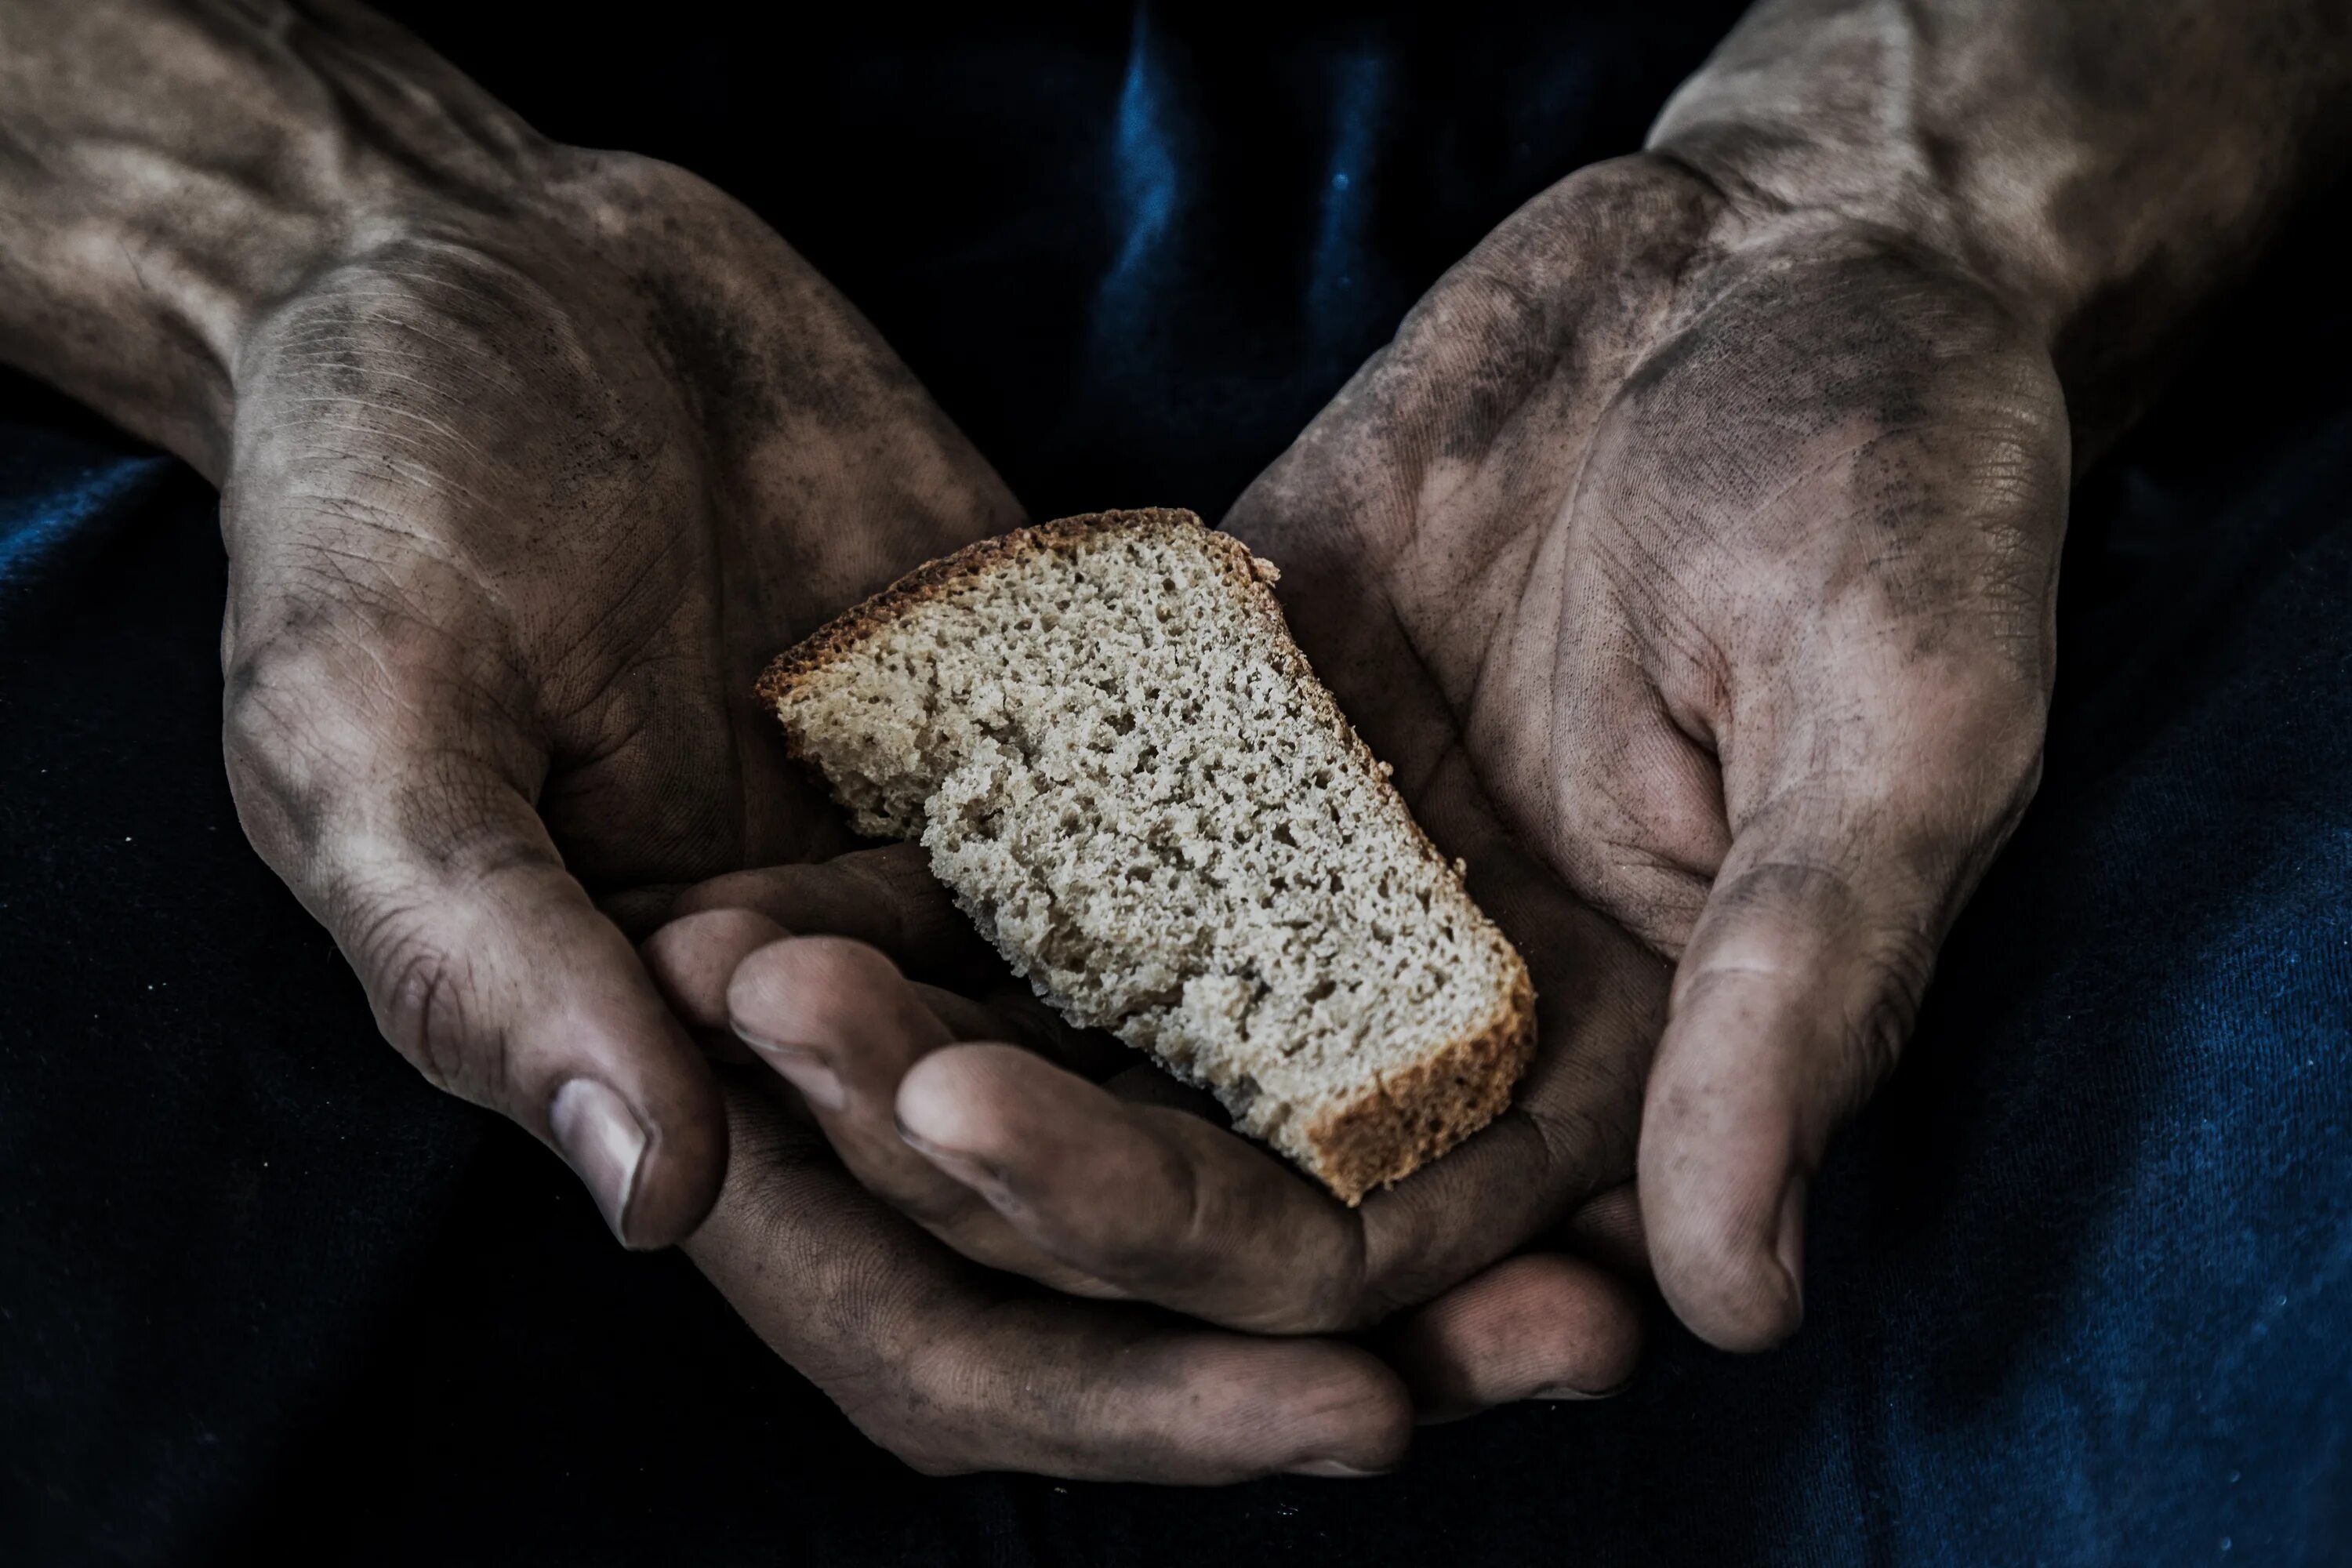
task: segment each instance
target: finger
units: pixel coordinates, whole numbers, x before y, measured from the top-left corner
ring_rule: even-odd
[[[670,908],[673,917],[718,909],[756,910],[789,931],[842,936],[870,944],[909,971],[951,975],[995,973],[995,958],[929,870],[926,854],[918,844],[902,844],[844,854],[824,861],[762,868],[723,875],[682,891]]]
[[[1351,1212],[1255,1147],[1188,1111],[1132,1102],[1011,1046],[970,1043],[935,1050],[913,1065],[898,1089],[898,1129],[908,1146],[986,1203],[1042,1251],[1073,1269],[1139,1297],[1232,1327],[1264,1332],[1309,1332],[1352,1325],[1359,1321],[1363,1273],[1362,1237]]]
[[[1636,1187],[1630,1183],[1602,1194],[1582,1206],[1557,1233],[1558,1244],[1627,1279],[1646,1281],[1653,1278]]]
[[[725,1156],[725,1121],[708,1067],[658,995],[631,945],[568,873],[523,787],[535,764],[508,721],[395,664],[396,652],[359,653],[279,643],[232,667],[226,743],[240,816],[257,848],[330,930],[363,984],[383,1032],[432,1082],[506,1114],[558,1150],[589,1187],[614,1234],[632,1247],[665,1247],[692,1229],[716,1195]]]
[[[925,984],[915,984],[917,994],[956,1041],[998,1041],[1018,1045],[1091,1080],[1100,1081],[1129,1070],[1136,1064],[1135,1053],[1107,1034],[1072,1026],[1024,983],[1001,981],[982,989],[979,995],[969,995]]]
[[[755,951],[790,934],[767,917],[747,910],[712,910],[676,920],[659,928],[641,944],[641,956],[665,1001],[712,1058],[737,1065],[751,1063],[757,1058],[731,1030],[725,998],[736,968]]]
[[[1533,1253],[1505,1259],[1404,1316],[1381,1339],[1382,1352],[1412,1390],[1421,1422],[1451,1421],[1496,1405],[1527,1400],[1587,1400],[1610,1396],[1630,1381],[1639,1356],[1643,1325],[1639,1304],[1624,1284],[1591,1261],[1557,1254]]]
[[[920,846],[907,844],[845,854],[825,861],[763,868],[724,875],[670,895],[664,901],[675,918],[727,910],[757,915],[789,931],[845,937],[879,949],[905,972],[950,980],[971,996],[926,985],[918,987],[927,1005],[961,1038],[1009,1039],[1094,1075],[1108,1076],[1132,1058],[1109,1037],[1067,1025],[1025,984],[1013,981],[930,873]]]
[[[1669,1017],[1646,1096],[1640,1154],[1641,1201],[1651,1256],[1664,1297],[1696,1334],[1726,1350],[1762,1349],[1793,1333],[1802,1318],[1804,1218],[1808,1189],[1832,1132],[1885,1077],[1911,1028],[1948,921],[2031,792],[2011,778],[1980,792],[1965,784],[1972,770],[1960,757],[1944,756],[1920,766],[1897,756],[1891,775],[1853,764],[1801,784],[1742,826],[1675,973]],[[1936,781],[1931,792],[1890,785],[1874,799],[1855,798],[1876,777]]]
[[[1329,1341],[1252,1339],[1182,1324],[1148,1309],[1007,1294],[909,1226],[832,1165],[814,1139],[799,1142],[746,1097],[730,1097],[737,1158],[719,1202],[686,1249],[766,1342],[818,1384],[873,1439],[929,1474],[1010,1468],[1081,1479],[1216,1485],[1278,1472],[1334,1475],[1378,1473],[1396,1466],[1410,1437],[1411,1403],[1401,1383],[1368,1352]]]
[[[1633,1176],[1644,1078],[1664,1015],[1666,972],[1662,963],[1618,928],[1575,900],[1553,876],[1502,840],[1490,839],[1470,860],[1470,890],[1525,955],[1538,995],[1538,1054],[1503,1114],[1486,1130],[1396,1188],[1364,1204],[1369,1284],[1379,1312],[1423,1300],[1560,1225],[1595,1194]]]
[[[646,940],[642,950],[646,966],[664,999],[688,1027],[708,1031],[729,1031],[728,989],[739,966],[755,952],[791,934],[767,916],[744,909],[717,909],[688,915],[666,924]]]
[[[1654,960],[1516,859],[1522,874],[1482,877],[1481,900],[1524,933],[1539,919],[1551,936],[1529,946],[1537,958],[1544,1048],[1504,1116],[1460,1148],[1352,1213],[1261,1150],[1192,1113],[1130,1103],[1023,1054],[974,1045],[934,1052],[911,1068],[898,1094],[898,1128],[911,1146],[987,1200],[1013,1227],[1062,1264],[1128,1293],[1233,1327],[1272,1332],[1317,1332],[1361,1325],[1433,1296],[1566,1218],[1585,1197],[1631,1174],[1642,1080],[1664,979]]]
[[[885,955],[864,944],[831,936],[776,941],[751,953],[737,969],[726,992],[730,1027],[802,1093],[837,1155],[864,1186],[976,1261],[1022,1274],[1055,1288],[1092,1295],[1113,1294],[1103,1283],[1053,1258],[1007,1224],[982,1197],[910,1148],[898,1131],[895,1105],[901,1081],[919,1060],[950,1042],[950,1033]]]

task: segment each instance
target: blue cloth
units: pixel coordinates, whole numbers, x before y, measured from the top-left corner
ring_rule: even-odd
[[[1661,1315],[1641,1380],[1611,1404],[1525,1407],[1423,1433],[1402,1473],[1374,1483],[1271,1481],[1206,1496],[999,1477],[926,1481],[877,1453],[748,1335],[678,1258],[621,1256],[569,1177],[522,1135],[429,1091],[383,1046],[331,945],[245,847],[219,772],[216,635],[224,572],[205,488],[25,384],[0,386],[0,1560],[512,1562],[2114,1563],[2352,1563],[2352,322],[2338,200],[2233,305],[2150,420],[2078,490],[2063,577],[2061,675],[2042,793],[1954,933],[1913,1048],[1817,1182],[1807,1327],[1787,1350],[1745,1360],[1705,1351]],[[1537,21],[1469,3],[1421,14],[1328,9],[1255,16],[1244,39],[1206,14],[1018,8],[984,17],[824,19],[785,64],[673,18],[604,31],[567,13],[509,39],[483,33],[475,8],[409,7],[427,37],[557,135],[672,155],[750,198],[866,308],[1037,512],[1171,501],[1215,513],[1381,338],[1412,296],[1516,203],[1583,161],[1623,151],[1737,7],[1597,5]]]
[[[45,602],[57,602],[50,584],[68,584],[86,554],[140,510],[174,466],[159,454],[122,451],[120,445],[66,427],[11,423],[0,434],[0,646],[29,634]]]

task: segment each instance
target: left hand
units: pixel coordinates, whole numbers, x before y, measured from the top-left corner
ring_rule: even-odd
[[[1074,1295],[1151,1301],[1234,1329],[1286,1336],[1383,1325],[1381,1342],[1428,1421],[1527,1397],[1595,1397],[1625,1383],[1639,1348],[1639,1308],[1619,1278],[1586,1258],[1550,1254],[1496,1261],[1629,1173],[1639,1076],[1664,976],[1635,946],[1491,843],[1472,879],[1499,918],[1554,934],[1537,952],[1546,1046],[1509,1112],[1447,1159],[1349,1210],[1272,1156],[1225,1130],[1213,1102],[1106,1038],[1073,1032],[992,960],[908,845],[724,877],[682,896],[682,916],[648,943],[648,962],[678,1009],[718,1047],[746,1043],[785,1079],[856,1179],[964,1257]],[[1629,1194],[1622,1188],[1578,1215],[1592,1251],[1620,1265],[1640,1249]],[[730,1164],[730,1184],[771,1179]]]
[[[1238,504],[1226,525],[1278,564],[1299,638],[1410,794],[1458,746],[1482,791],[1544,868],[1675,964],[1671,1006],[1642,1109],[1638,1191],[1650,1258],[1666,1298],[1694,1331],[1723,1348],[1757,1349],[1792,1332],[1801,1315],[1803,1204],[1830,1132],[1887,1073],[1918,1008],[1944,931],[2026,805],[2037,777],[2053,658],[2055,584],[2070,463],[2068,421],[2044,335],[1961,263],[1836,214],[1739,203],[1670,158],[1646,154],[1584,170],[1531,201],[1432,289],[1397,333]]]
[[[751,904],[861,931],[934,973],[956,969],[971,938],[922,874],[919,857],[894,849],[724,879],[693,901],[729,906],[676,920],[646,943],[646,961],[677,1012],[723,1056],[745,1057],[734,1036],[761,1040],[758,1056],[795,1087],[748,1067],[730,1079],[733,1154],[719,1201],[685,1250],[778,1352],[818,1384],[875,1440],[929,1473],[1013,1468],[1069,1476],[1182,1482],[1231,1480],[1276,1471],[1339,1476],[1390,1468],[1402,1455],[1408,1418],[1441,1419],[1537,1391],[1570,1398],[1622,1383],[1637,1346],[1638,1319],[1622,1288],[1592,1265],[1564,1258],[1516,1259],[1414,1315],[1379,1344],[1391,1364],[1331,1340],[1225,1332],[1115,1299],[1125,1291],[1053,1261],[1003,1224],[990,1205],[900,1142],[887,1120],[888,1090],[909,1063],[960,1038],[1013,1038],[1066,1058],[1085,1047],[1020,987],[1007,986],[983,1003],[908,980],[871,945],[838,937],[792,938]],[[1132,1065],[1112,1083],[1128,1099],[1163,1100],[1181,1092],[1150,1068]],[[1042,1292],[972,1268],[935,1240],[1059,1289]]]

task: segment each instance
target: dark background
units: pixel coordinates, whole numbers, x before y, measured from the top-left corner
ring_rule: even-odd
[[[875,1449],[751,1337],[680,1257],[622,1255],[570,1176],[527,1136],[432,1092],[382,1044],[335,950],[243,844],[219,768],[216,642],[224,568],[206,487],[22,381],[0,383],[0,1562],[1112,1563],[2352,1561],[2352,375],[2340,199],[2328,203],[2233,302],[2156,415],[2079,492],[2066,565],[2060,695],[2042,796],[1956,933],[1914,1050],[1819,1184],[1807,1329],[1788,1351],[1743,1362],[1705,1352],[1662,1318],[1642,1380],[1612,1405],[1528,1406],[1423,1433],[1399,1476],[1359,1484],[1281,1479],[1208,1495],[999,1477],[924,1480]],[[1599,4],[1530,17],[1502,7],[1201,9],[864,7],[737,24],[715,8],[477,4],[392,7],[549,133],[671,157],[750,201],[862,306],[1039,516],[1135,503],[1222,510],[1441,271],[1518,202],[1581,163],[1627,151],[1738,6]]]

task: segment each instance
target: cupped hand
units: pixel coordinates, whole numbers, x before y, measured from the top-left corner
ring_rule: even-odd
[[[1348,1212],[1261,1152],[1181,1110],[1129,1103],[1034,1054],[906,1033],[895,1057],[835,1018],[739,1016],[740,1031],[875,1073],[828,1127],[854,1169],[971,1256],[1073,1288],[1110,1289],[1257,1332],[1313,1332],[1371,1323],[1468,1280],[1635,1173],[1638,1132],[1642,1236],[1668,1300],[1703,1337],[1750,1348],[1792,1331],[1801,1309],[1801,1202],[1832,1127],[1884,1074],[1910,1021],[1945,926],[2028,798],[2039,755],[2067,460],[2065,418],[2045,349],[1966,273],[1885,233],[1813,215],[1741,208],[1673,161],[1649,156],[1591,169],[1531,203],[1434,289],[1397,335],[1237,506],[1227,525],[1286,569],[1283,595],[1301,640],[1440,846],[1469,861],[1473,889],[1528,957],[1541,1000],[1541,1049],[1507,1116],[1430,1170]]]
[[[1492,1289],[1423,1317],[1382,1345],[1396,1369],[1360,1346],[1325,1338],[1267,1337],[1218,1330],[1143,1304],[1112,1300],[1119,1290],[1045,1260],[971,1192],[898,1143],[887,1120],[889,1079],[928,1052],[1006,1048],[950,1046],[956,1038],[1013,1037],[1060,1056],[1076,1047],[1034,1003],[1009,991],[987,1002],[907,980],[874,946],[840,937],[795,938],[750,906],[691,914],[663,927],[646,944],[647,963],[678,1015],[722,1053],[740,1034],[782,1079],[740,1068],[728,1088],[733,1155],[718,1205],[684,1248],[771,1346],[824,1391],[874,1441],[932,1474],[1004,1468],[1097,1479],[1205,1484],[1276,1472],[1346,1477],[1391,1469],[1402,1459],[1412,1417],[1458,1414],[1530,1376],[1616,1382],[1632,1352],[1630,1312],[1600,1275],[1566,1261],[1522,1260]],[[734,883],[719,903],[790,908],[890,942],[930,969],[950,961],[956,932],[945,922],[868,915],[873,891],[908,885],[892,851]],[[975,1265],[958,1250],[1061,1287],[1052,1291]]]
[[[1226,525],[1284,567],[1283,595],[1303,642],[1408,793],[1463,760],[1515,837],[1554,876],[1675,963],[1671,1006],[1642,1107],[1638,1191],[1650,1256],[1667,1299],[1694,1331],[1723,1347],[1756,1348],[1791,1332],[1801,1317],[1805,1191],[1832,1130],[1886,1074],[1910,1026],[1948,922],[2023,809],[2037,776],[2052,670],[2055,581],[2070,463],[2068,424],[2046,344],[1966,268],[1888,230],[1726,194],[1664,155],[1645,155],[1589,169],[1538,196],[1455,268],[1237,507]]]
[[[1593,1397],[1626,1381],[1641,1339],[1638,1302],[1617,1276],[1584,1258],[1549,1254],[1495,1261],[1631,1165],[1630,1140],[1589,1137],[1591,1129],[1629,1125],[1639,1082],[1590,1070],[1587,1056],[1611,1062],[1655,1022],[1631,1005],[1656,965],[1625,943],[1622,955],[1637,968],[1624,996],[1564,981],[1584,1026],[1555,1036],[1555,1048],[1502,1123],[1426,1173],[1350,1210],[1225,1127],[1213,1102],[1105,1037],[1073,1032],[988,956],[909,845],[721,878],[680,898],[685,914],[649,941],[648,960],[679,1013],[719,1045],[740,1041],[786,1080],[850,1179],[963,1258],[1073,1296],[1149,1302],[1256,1335],[1301,1335],[1382,1324],[1373,1340],[1410,1389],[1419,1419],[1444,1419],[1521,1397]],[[761,1179],[739,1153],[730,1181]],[[1604,1199],[1585,1218],[1606,1228],[1613,1205]]]
[[[225,636],[227,763],[241,817],[257,847],[331,930],[362,979],[383,1032],[436,1083],[504,1111],[566,1155],[625,1243],[658,1247],[689,1232],[719,1190],[728,1126],[716,1084],[612,917],[657,913],[667,887],[838,847],[832,812],[793,774],[749,692],[763,658],[918,561],[1020,521],[1007,490],[853,309],[749,212],[691,175],[645,159],[547,146],[484,100],[469,108],[485,152],[436,153],[442,185],[384,197],[344,235],[335,257],[260,314],[238,348],[223,516],[232,574]]]

